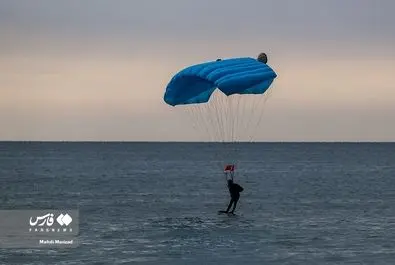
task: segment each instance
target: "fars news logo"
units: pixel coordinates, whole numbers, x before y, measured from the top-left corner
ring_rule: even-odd
[[[71,216],[67,213],[66,214],[60,213],[55,220],[55,215],[52,213],[47,213],[47,214],[40,216],[34,216],[30,217],[29,222],[30,227],[29,228],[29,232],[54,232],[58,233],[61,232],[68,233],[72,232],[72,228],[68,226],[72,223],[73,220]]]

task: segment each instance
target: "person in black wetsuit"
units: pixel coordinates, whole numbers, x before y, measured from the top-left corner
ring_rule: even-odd
[[[231,199],[226,211],[224,212],[228,213],[233,203],[233,208],[231,212],[233,214],[235,210],[237,203],[240,197],[240,192],[244,191],[243,190],[243,188],[239,185],[233,182],[233,179],[228,179],[228,188],[230,193]]]

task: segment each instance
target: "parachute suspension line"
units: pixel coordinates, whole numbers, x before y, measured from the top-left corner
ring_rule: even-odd
[[[224,139],[225,127],[223,117],[224,116],[223,112],[220,111],[224,109],[223,107],[225,103],[226,99],[225,95],[220,91],[218,90],[217,92],[215,104],[213,104],[213,105],[215,109],[215,114],[217,118],[217,122],[216,127],[220,128],[219,129],[219,137],[217,138],[217,142],[221,142],[221,139]]]
[[[221,100],[221,105],[222,113],[220,114],[222,117],[223,124],[222,125],[222,132],[223,134],[221,140],[217,143],[218,145],[218,152],[222,155],[221,159],[219,159],[220,166],[222,169],[224,165],[224,163],[228,163],[229,159],[229,152],[227,152],[227,148],[226,147],[229,140],[231,136],[230,126],[229,126],[231,119],[231,112],[230,97],[229,97],[224,94],[223,93]]]
[[[236,155],[235,148],[234,148],[236,144],[236,136],[237,138],[235,123],[236,125],[237,117],[237,98],[238,100],[237,94],[235,94],[231,96],[231,111],[232,109],[231,117],[231,127],[230,129],[232,133],[229,145],[228,144],[230,159],[232,164],[236,164]]]
[[[208,143],[215,146],[217,142],[221,139],[221,126],[215,121],[222,117],[220,114],[219,103],[221,103],[221,97],[218,97],[218,93],[213,93],[212,97],[211,97],[209,102],[202,104],[197,105],[193,105],[193,107],[189,109],[192,114],[192,120],[196,120],[199,128],[202,132],[206,131],[204,141],[215,142],[213,143]],[[221,162],[219,149],[213,148],[214,159],[219,168],[222,168],[223,166]],[[209,139],[206,137],[209,136]]]
[[[232,146],[232,152],[235,154],[233,157],[232,163],[236,164],[238,168],[240,165],[240,156],[235,156],[240,153],[241,146],[238,141],[248,142],[252,136],[252,129],[250,125],[256,118],[260,113],[261,108],[259,106],[262,100],[263,96],[254,94],[250,95],[241,95],[237,94],[232,96],[237,100],[237,104],[232,106],[235,112],[234,121],[234,133],[233,142],[236,142]]]
[[[244,129],[245,119],[245,110],[248,102],[247,97],[243,97],[243,96],[238,94],[237,97],[238,97],[237,116],[236,121],[237,123],[236,128],[237,132],[237,136],[239,140],[239,143],[235,144],[234,149],[235,147],[235,153],[239,155],[236,156],[238,159],[234,161],[238,168],[239,168],[241,164],[240,159],[240,150],[242,146],[240,142],[240,141],[244,141],[245,127]]]
[[[230,163],[231,161],[232,154],[230,152],[229,147],[232,137],[233,134],[231,126],[232,122],[233,115],[232,106],[232,101],[233,97],[231,96],[226,96],[223,103],[224,109],[225,111],[223,115],[224,115],[225,123],[224,131],[225,133],[225,137],[224,137],[220,147],[221,148],[221,152],[224,156],[221,167],[223,167],[225,163],[226,164]]]
[[[235,131],[235,124],[236,114],[235,116],[236,110],[236,101],[237,97],[234,96],[236,95],[233,95],[229,97],[230,101],[229,100],[230,106],[230,113],[229,120],[230,118],[229,128],[230,136],[229,140],[227,144],[228,160],[228,162],[235,163],[235,157],[233,148],[235,144],[235,136],[236,138]]]
[[[219,123],[218,125],[220,126],[223,138],[221,139],[224,139],[226,133],[225,129],[226,127],[226,121],[224,116],[224,112],[221,113],[221,110],[224,110],[224,106],[226,101],[225,100],[224,95],[220,95],[223,97],[221,98],[219,97],[217,101],[218,101],[218,104],[216,104],[217,107],[216,112],[217,116],[218,114],[219,119]]]
[[[219,128],[220,134],[214,146],[218,146],[215,148],[215,153],[218,166],[221,169],[223,166],[222,160],[225,158],[221,157],[220,158],[221,152],[221,139],[225,139],[224,138],[226,134],[226,128],[224,120],[224,112],[220,110],[224,110],[225,101],[226,101],[225,95],[222,94],[222,92],[218,91],[217,95],[216,95],[214,104],[213,105],[215,109],[215,114],[217,118],[217,122],[216,126]]]
[[[206,140],[208,136],[214,147],[212,150],[216,162],[221,170],[228,163],[235,164],[239,169],[240,163],[240,159],[237,155],[240,151],[241,146],[238,141],[253,142],[264,113],[263,109],[271,95],[272,89],[268,89],[263,95],[258,95],[254,94],[250,95],[234,94],[230,96],[224,95],[221,91],[217,90],[211,96],[209,102],[202,104],[192,104],[185,106],[186,112],[193,127],[200,133],[201,139]]]
[[[229,95],[228,108],[229,109],[228,116],[228,127],[227,129],[229,133],[228,138],[226,142],[226,146],[228,150],[229,148],[229,143],[233,142],[232,141],[233,133],[232,126],[234,119],[233,112],[233,101],[234,97],[230,96]],[[228,152],[228,156],[229,158],[229,154]]]
[[[211,135],[209,131],[205,125],[201,123],[200,118],[199,111],[199,107],[198,107],[193,104],[194,105],[187,106],[185,107],[186,111],[186,113],[188,113],[190,117],[190,120],[193,120],[193,122],[198,129],[198,130],[201,134],[201,138],[203,139],[204,131],[206,132],[206,136],[207,134],[210,138]]]
[[[231,96],[228,96],[224,95],[222,103],[223,103],[223,108],[224,112],[222,113],[224,120],[224,126],[223,130],[224,134],[224,137],[223,137],[219,147],[221,154],[223,155],[221,167],[223,169],[224,165],[229,163],[230,161],[230,156],[231,156],[228,149],[230,139],[231,139],[232,134],[230,125],[232,120]]]
[[[250,135],[249,140],[250,143],[253,142],[253,138],[254,139],[257,132],[257,128],[258,128],[260,124],[267,105],[268,104],[266,104],[269,99],[272,95],[272,89],[269,88],[266,92],[266,93],[263,94],[262,99],[263,97],[262,109],[260,112],[258,119],[255,125],[252,130]]]
[[[197,125],[202,132],[206,132],[206,135],[210,136],[209,137],[208,141],[211,141],[215,139],[215,131],[212,131],[210,126],[209,121],[206,116],[210,116],[206,114],[207,112],[207,107],[202,104],[203,105],[194,104],[190,104],[190,108],[186,107],[186,108],[191,114],[193,120],[196,120]]]
[[[221,91],[217,90],[212,96],[208,102],[203,104],[191,104],[185,107],[194,128],[197,128],[202,134],[208,136],[210,141],[214,142],[213,145],[219,147],[212,150],[214,151],[215,159],[221,170],[227,162],[235,163],[233,151],[228,149],[232,147],[232,142],[234,142],[237,136],[235,130],[235,118],[238,114],[237,109],[237,104],[240,104],[240,97],[232,97],[230,102],[230,98],[225,96]]]
[[[210,128],[214,128],[213,132],[213,136],[212,141],[216,141],[214,140],[217,139],[218,135],[218,131],[217,127],[213,126],[213,115],[211,115],[211,105],[213,104],[209,104],[212,102],[207,102],[209,103],[204,104],[202,109],[204,113],[203,118],[205,122],[209,129]]]
[[[239,94],[241,95],[237,95],[237,96],[239,100],[237,108],[237,115],[236,119],[237,125],[236,124],[237,131],[238,129],[237,136],[239,141],[234,146],[235,153],[238,154],[237,157],[238,159],[234,161],[237,165],[239,169],[241,165],[240,151],[242,146],[240,142],[244,142],[246,140],[245,136],[249,129],[247,125],[246,125],[249,119],[252,119],[252,114],[250,110],[249,112],[247,107],[251,105],[250,101],[251,97],[251,95],[247,95]],[[251,110],[254,111],[256,110]]]
[[[207,104],[206,102],[206,104],[202,104],[197,107],[199,114],[200,121],[210,134],[210,138],[209,141],[211,141],[216,138],[216,131],[214,130],[212,130],[210,119],[209,115],[207,114],[209,111]]]
[[[249,130],[251,129],[250,125],[254,119],[258,110],[257,107],[261,99],[260,95],[251,95],[249,98],[250,103],[248,107],[247,108],[245,115],[248,117],[245,126],[245,135],[247,141],[250,133]]]
[[[240,104],[238,95],[236,93],[234,96],[235,106],[233,116],[234,114],[233,127],[233,142],[235,143],[239,141],[240,139],[240,134],[239,136],[237,127],[238,123],[238,116],[239,112],[238,109]],[[232,146],[235,147],[235,145]]]
[[[241,141],[242,137],[242,135],[243,131],[239,129],[243,123],[242,114],[242,110],[243,110],[245,105],[244,102],[246,101],[242,100],[242,99],[241,95],[237,95],[238,99],[237,116],[237,120],[236,128],[237,132],[236,133]]]
[[[211,120],[211,126],[212,130],[216,132],[216,136],[214,140],[213,147],[214,145],[213,151],[215,155],[215,159],[218,164],[218,166],[222,168],[221,160],[223,159],[223,154],[221,159],[220,155],[221,153],[218,147],[226,135],[225,125],[224,120],[224,110],[223,106],[225,101],[224,96],[221,91],[215,90],[210,99],[208,103],[206,103],[209,107],[209,117],[206,118]]]
[[[239,131],[240,107],[241,96],[239,94],[235,94],[234,97],[236,101],[235,113],[234,114],[234,125],[233,123],[234,136],[233,140],[234,144],[232,144],[233,154],[233,163],[237,165],[239,161],[238,161],[237,157],[238,159],[237,153],[238,155],[239,149],[238,142],[242,139],[240,134],[241,132]]]
[[[236,127],[237,123],[238,111],[237,112],[239,104],[238,98],[236,93],[232,98],[233,102],[232,103],[233,105],[232,110],[233,108],[232,119],[232,141],[233,143],[236,142],[237,136],[237,131]]]
[[[217,91],[215,90],[207,103],[205,103],[207,110],[205,118],[206,118],[215,134],[215,136],[209,144],[214,144],[211,142],[216,142],[219,136],[220,132],[220,128],[217,126],[215,126],[216,122],[218,118],[216,114],[216,105],[217,97],[216,93]],[[214,152],[214,159],[217,160],[217,153]]]
[[[246,135],[246,141],[249,142],[251,133],[251,125],[256,118],[257,115],[259,115],[260,109],[261,108],[257,108],[261,105],[262,100],[264,97],[264,95],[251,95],[250,100],[251,98],[251,103],[249,108],[248,109],[246,115],[248,112],[248,118],[245,129]]]
[[[235,141],[237,136],[235,129],[235,123],[237,111],[237,102],[238,100],[237,95],[232,95],[224,98],[224,106],[226,110],[224,117],[226,121],[226,125],[224,129],[226,132],[226,137],[225,137],[221,147],[223,151],[222,152],[225,156],[223,161],[222,168],[227,164],[235,164],[237,161],[234,159],[236,158],[234,150]]]
[[[237,125],[238,126],[239,109],[240,103],[240,98],[238,94],[236,94],[235,97],[236,105],[234,113],[235,117],[233,126],[234,128],[234,137],[233,141],[236,142],[240,140],[240,135],[237,133],[239,133],[238,129]]]
[[[220,147],[222,148],[223,147],[223,143],[227,141],[229,133],[228,129],[229,117],[229,102],[228,102],[224,100],[223,105],[223,113],[222,113],[224,121],[223,133],[224,133],[221,143]]]
[[[204,104],[203,106],[204,116],[203,114],[203,119],[207,125],[209,129],[213,130],[213,136],[211,140],[211,141],[215,141],[218,139],[220,132],[218,127],[216,126],[215,125],[214,117],[212,109],[215,101],[215,95],[212,96],[214,96],[213,101],[210,101]]]
[[[192,105],[187,107],[186,106],[186,111],[185,111],[189,117],[188,117],[194,129],[198,132],[199,136],[200,141],[201,140],[205,137],[202,136],[204,135],[203,128],[200,127],[202,126],[199,126],[198,118],[195,112],[194,111],[194,106]]]
[[[224,127],[225,133],[226,133],[224,138],[223,139],[223,145],[221,146],[226,146],[226,143],[229,142],[230,136],[231,136],[230,127],[230,121],[231,109],[230,100],[232,100],[228,97],[227,101],[225,101],[225,111],[224,115],[225,121],[225,129]]]
[[[263,116],[260,108],[256,108],[263,98],[267,101],[266,94],[272,90],[262,93],[262,89],[270,89],[271,81],[278,76],[267,64],[267,57],[265,53],[261,53],[256,60],[252,58],[240,58],[224,59],[221,63],[213,62],[190,66],[177,73],[167,85],[164,97],[165,102],[171,106],[184,105],[191,124],[205,139],[209,138],[216,156],[213,160],[219,164],[223,171],[225,163],[239,164],[241,157],[237,154],[241,148],[240,140],[252,141]],[[251,82],[258,75],[263,80],[251,87]],[[196,95],[190,92],[191,88],[204,92]],[[212,91],[207,84],[215,84],[219,88]],[[207,94],[211,93],[208,102],[201,102]],[[212,71],[217,71],[215,75],[211,75]],[[202,79],[208,82],[196,82]],[[255,124],[254,118],[259,118]],[[235,88],[236,83],[239,87]],[[225,96],[230,93],[234,94]],[[252,122],[254,126],[250,126]]]
[[[217,132],[217,139],[215,140],[219,139],[221,131],[221,127],[219,121],[218,109],[217,104],[218,106],[217,102],[219,101],[217,96],[214,93],[212,96],[213,98],[211,103],[212,113],[211,117],[215,118],[214,124],[211,125],[215,128],[216,128]]]
[[[229,106],[230,114],[229,119],[230,117],[229,129],[228,127],[230,134],[230,138],[229,136],[228,143],[230,143],[234,142],[233,141],[234,134],[233,130],[234,118],[234,97],[233,95],[229,97]],[[230,150],[230,146],[232,146],[228,144]]]
[[[207,103],[208,109],[209,107],[208,119],[210,120],[210,124],[213,129],[214,127],[214,129],[216,133],[216,138],[213,140],[216,142],[220,140],[221,138],[222,133],[222,129],[219,122],[220,116],[218,110],[218,105],[220,101],[220,98],[219,91],[215,91],[212,96],[209,103]]]
[[[238,126],[240,118],[239,116],[240,114],[240,103],[242,103],[241,96],[237,94],[233,94],[233,95],[225,97],[223,101],[222,100],[223,105],[222,107],[223,111],[221,116],[223,124],[223,131],[224,135],[221,144],[220,148],[225,159],[223,159],[224,164],[220,165],[222,167],[227,163],[237,164],[236,158],[237,150],[237,142],[240,138],[239,128]]]

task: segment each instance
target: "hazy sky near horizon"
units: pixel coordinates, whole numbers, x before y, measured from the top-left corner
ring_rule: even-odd
[[[168,106],[163,102],[164,88],[174,73],[188,65],[218,58],[249,56],[254,57],[262,51],[269,54],[269,64],[278,74],[255,140],[278,141],[395,141],[395,18],[393,14],[395,2],[391,0],[334,0],[328,1],[306,0],[268,0],[212,0],[188,1],[118,0],[56,1],[46,0],[24,1],[0,0],[0,140],[120,140],[124,141],[187,140],[202,140],[179,109]]]

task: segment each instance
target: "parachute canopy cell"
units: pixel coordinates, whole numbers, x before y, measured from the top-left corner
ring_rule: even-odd
[[[247,57],[212,61],[191,66],[184,69],[174,75],[167,86],[163,101],[172,106],[190,104],[205,103],[209,101],[211,95],[217,88],[228,96],[235,94],[263,94],[270,86],[277,74],[266,64],[261,62],[256,59]]]

